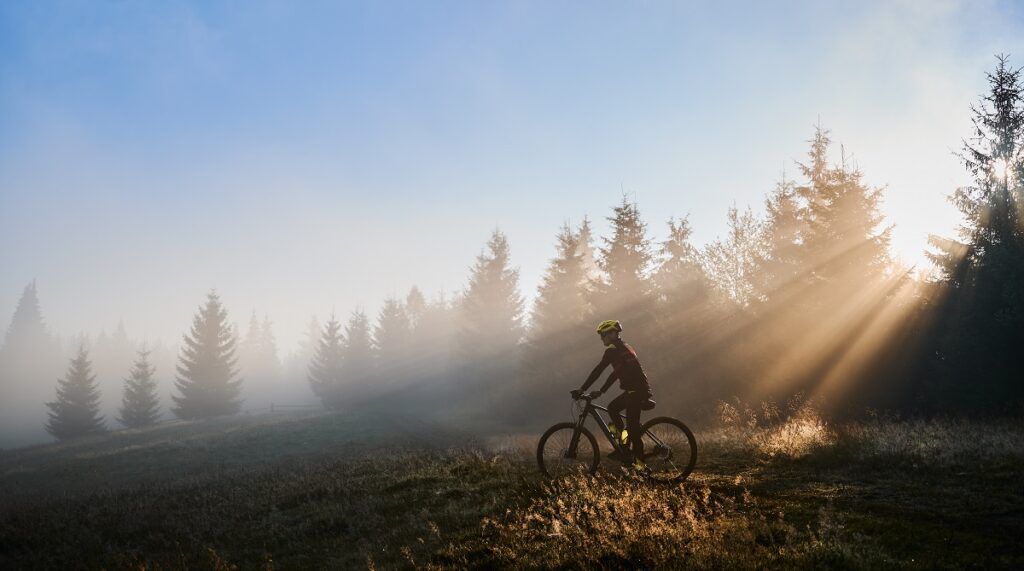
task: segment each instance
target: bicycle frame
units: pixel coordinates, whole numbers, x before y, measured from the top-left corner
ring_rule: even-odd
[[[583,410],[576,421],[574,430],[567,453],[570,458],[575,456],[581,432],[588,415],[594,418],[606,438],[612,445],[614,449],[627,452],[612,434],[608,425],[597,411],[600,410],[609,413],[608,409],[592,402],[592,398],[584,397],[586,403]],[[646,436],[652,440],[656,446],[667,448],[665,444],[653,434],[646,434]],[[645,435],[641,434],[641,438]]]

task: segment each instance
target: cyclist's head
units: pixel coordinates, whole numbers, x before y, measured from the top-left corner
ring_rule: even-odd
[[[616,320],[606,320],[599,324],[596,330],[605,346],[611,345],[613,341],[619,337],[619,334],[622,330],[621,324]]]

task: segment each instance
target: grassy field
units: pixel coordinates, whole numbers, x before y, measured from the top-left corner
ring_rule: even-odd
[[[545,567],[568,568],[1024,568],[1024,427],[1019,423],[879,420],[832,426],[804,407],[788,414],[723,405],[721,424],[697,429],[701,450],[696,471],[684,485],[656,487],[609,466],[596,476],[550,483],[539,479],[532,458],[536,435],[493,433],[474,438],[459,428],[365,413],[250,417],[168,425],[0,454],[0,568],[227,569]]]

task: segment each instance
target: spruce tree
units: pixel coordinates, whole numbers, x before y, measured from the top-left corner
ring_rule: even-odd
[[[948,404],[974,411],[1019,411],[1024,409],[1024,388],[1015,354],[1024,344],[1024,247],[1024,86],[1021,82],[1021,70],[1010,68],[1007,56],[999,55],[995,73],[988,73],[989,90],[980,103],[971,107],[974,136],[964,142],[960,158],[973,179],[971,184],[956,190],[950,199],[965,217],[959,230],[960,240],[947,240],[932,236],[930,242],[940,251],[930,255],[942,271],[943,288],[934,305],[940,316],[933,375],[945,381],[941,391]]]
[[[678,220],[672,219],[668,220],[669,237],[662,244],[659,254],[660,263],[653,279],[662,309],[658,313],[673,322],[677,316],[691,313],[707,301],[709,294],[709,286],[707,277],[704,272],[701,253],[691,242],[692,231],[687,218]]]
[[[46,429],[50,434],[60,440],[78,437],[86,434],[103,432],[105,428],[103,418],[99,413],[100,394],[92,372],[87,350],[81,345],[76,357],[72,359],[65,377],[59,380],[56,395],[56,401],[45,403],[50,410],[48,423]]]
[[[25,287],[6,332],[2,353],[6,356],[27,351],[36,352],[39,346],[49,343],[51,339],[44,323],[39,303],[36,281],[34,280]]]
[[[799,218],[801,226],[801,261],[805,278],[812,287],[822,286],[817,293],[862,290],[866,284],[881,277],[889,267],[890,261],[888,251],[892,227],[878,229],[883,220],[880,210],[883,188],[869,188],[863,183],[861,170],[847,165],[845,153],[839,166],[828,166],[827,152],[830,144],[829,132],[818,126],[809,151],[810,162],[799,164],[807,182],[795,188],[796,195],[802,200]]]
[[[458,302],[458,329],[456,339],[456,369],[461,382],[450,404],[457,406],[460,412],[489,409],[496,406],[502,390],[511,389],[519,371],[521,344],[523,333],[522,318],[524,302],[518,290],[519,271],[510,266],[510,250],[508,240],[502,232],[495,230],[471,270],[468,286]]]
[[[380,381],[390,385],[400,384],[404,382],[409,372],[409,367],[411,332],[410,319],[405,307],[400,300],[390,297],[385,300],[374,329],[372,342],[376,355]]]
[[[129,428],[139,428],[155,424],[160,419],[159,404],[159,398],[157,394],[157,384],[153,377],[154,369],[149,360],[149,351],[143,350],[138,352],[138,356],[130,372],[130,376],[124,380],[122,403],[117,421]]]
[[[410,289],[405,300],[405,307],[407,315],[409,319],[409,327],[414,330],[418,326],[421,319],[427,308],[427,302],[423,294],[415,284]]]
[[[591,348],[595,347],[586,290],[588,278],[580,233],[573,230],[565,223],[556,238],[556,255],[550,261],[538,289],[531,316],[525,356],[523,382],[520,400],[526,410],[538,418],[549,417],[564,405],[563,397],[566,386],[579,381],[590,361]]]
[[[561,229],[556,239],[556,257],[549,262],[547,270],[538,289],[530,324],[530,332],[531,342],[536,345],[557,344],[559,339],[578,330],[589,316],[586,293],[587,272],[584,262],[584,255],[581,251],[581,237],[566,224]]]
[[[47,330],[40,307],[36,281],[32,280],[23,290],[0,347],[0,447],[17,446],[49,439],[45,430],[47,410],[44,404],[52,395],[52,379],[61,376],[63,358],[59,341]]]
[[[239,397],[242,386],[242,379],[236,379],[236,338],[227,321],[227,313],[215,292],[211,291],[204,306],[200,308],[194,318],[190,333],[184,336],[184,346],[181,351],[175,384],[181,396],[172,395],[175,405],[172,410],[177,417],[185,419],[200,419],[237,413],[242,405]]]
[[[361,309],[353,311],[345,327],[345,342],[343,348],[342,370],[346,388],[356,401],[364,399],[375,390],[375,360],[370,323],[368,317]]]
[[[425,389],[451,380],[451,359],[455,345],[458,328],[458,307],[445,298],[443,294],[438,294],[432,301],[425,301],[419,289],[414,287],[407,297],[406,304],[413,319],[410,347],[411,378],[416,381],[416,385]],[[435,389],[434,394],[440,394]]]
[[[507,237],[496,229],[486,244],[486,250],[479,255],[471,271],[468,286],[461,301],[459,344],[461,355],[475,375],[485,374],[506,377],[510,374],[509,365],[517,360],[518,346],[522,336],[522,326],[523,300],[518,291],[518,270],[510,267],[510,251]]]
[[[584,216],[583,220],[578,229],[578,252],[581,258],[581,264],[584,274],[588,280],[596,279],[600,273],[600,269],[597,262],[597,257],[595,249],[593,245],[593,233],[588,217]]]
[[[765,200],[765,210],[766,214],[765,227],[766,251],[758,272],[757,296],[763,303],[783,302],[791,298],[794,291],[798,288],[801,274],[806,268],[802,267],[800,254],[802,230],[802,223],[800,217],[800,206],[795,183],[783,176],[773,191]]]
[[[322,330],[311,361],[308,367],[308,379],[313,393],[320,398],[326,408],[335,408],[343,402],[344,394],[344,377],[343,364],[345,339],[341,332],[341,325],[332,313],[330,318]]]
[[[612,237],[603,239],[604,245],[599,251],[598,265],[602,275],[590,282],[590,303],[595,313],[592,320],[617,319],[621,321],[628,337],[638,351],[642,352],[649,342],[655,339],[655,298],[650,274],[653,267],[654,256],[650,239],[637,204],[623,195],[621,204],[613,208],[613,214],[606,219],[612,224]]]

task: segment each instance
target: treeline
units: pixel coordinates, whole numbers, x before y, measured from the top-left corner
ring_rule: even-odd
[[[702,247],[692,243],[688,217],[665,220],[663,241],[654,240],[638,204],[624,197],[609,213],[610,234],[595,238],[589,220],[562,226],[532,307],[526,309],[507,237],[496,229],[478,255],[462,293],[428,301],[415,286],[405,297],[387,299],[373,319],[360,310],[341,320],[333,314],[322,327],[312,322],[302,357],[304,384],[327,407],[379,406],[407,413],[528,425],[547,423],[567,409],[567,391],[579,385],[602,351],[592,327],[601,319],[619,319],[646,368],[662,411],[685,416],[705,414],[718,399],[782,400],[798,394],[815,400],[835,414],[858,415],[875,408],[915,414],[1020,414],[1024,400],[1024,384],[1014,360],[1024,333],[1024,109],[1019,73],[1000,55],[986,94],[970,111],[976,129],[958,156],[974,181],[950,196],[965,218],[957,239],[932,236],[934,272],[898,266],[890,255],[890,230],[879,210],[883,189],[868,186],[855,160],[842,150],[836,158],[829,131],[817,126],[794,179],[783,177],[765,199],[763,212],[731,207],[726,235]],[[178,353],[173,414],[186,419],[238,412],[245,386],[273,388],[280,383],[281,367],[269,321],[253,314],[247,336],[240,343],[217,296],[211,292]],[[57,435],[74,397],[80,409],[96,410],[86,353],[79,351],[50,402],[51,432]],[[20,339],[33,335],[46,344],[37,306],[34,285],[17,309],[0,357],[0,367],[8,367]],[[145,395],[150,369],[140,353],[125,387],[121,419],[135,418],[123,408],[136,401],[148,411],[153,399]],[[83,430],[98,429],[97,414],[81,414]],[[249,363],[239,376],[238,359]]]

